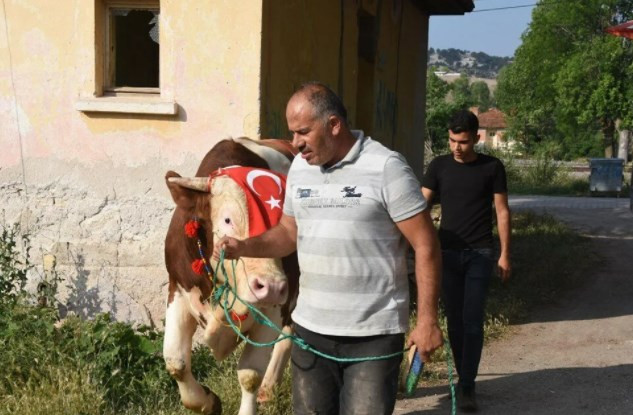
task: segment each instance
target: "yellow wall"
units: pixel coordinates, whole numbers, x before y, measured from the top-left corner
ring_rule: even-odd
[[[117,318],[159,323],[163,313],[167,277],[163,262],[163,242],[173,205],[164,182],[164,174],[169,168],[187,176],[194,173],[203,155],[219,140],[229,136],[286,137],[285,103],[296,86],[311,79],[325,82],[340,94],[347,107],[351,124],[406,155],[416,172],[421,173],[427,18],[408,0],[160,0],[160,100],[177,102],[177,115],[148,115],[77,111],[78,102],[101,102],[99,80],[103,73],[100,45],[103,38],[96,29],[103,0],[4,0],[0,15],[0,203],[6,223],[19,222],[31,236],[32,252],[55,256],[58,268],[70,283],[79,281],[76,301],[86,306],[79,315],[111,310]],[[375,62],[360,68],[358,51],[358,9],[375,16],[379,26]],[[36,257],[36,271],[43,275],[42,265]]]
[[[263,136],[288,137],[285,116],[285,104],[294,89],[303,82],[317,80],[326,83],[341,96],[348,110],[349,120],[354,128],[359,128],[386,145],[405,154],[417,173],[421,174],[423,154],[425,79],[428,19],[410,0],[319,1],[295,0],[283,1],[264,0],[263,36],[262,43],[262,105],[261,132]],[[360,10],[375,17],[378,28],[375,62],[368,63],[361,59],[358,52],[359,34],[358,14]]]
[[[0,146],[9,150],[0,152],[0,165],[6,168],[20,163],[16,107],[20,124],[25,159],[59,159],[88,165],[103,162],[117,166],[138,166],[156,158],[164,160],[164,166],[179,165],[194,157],[196,163],[216,141],[227,136],[257,136],[259,128],[259,63],[261,59],[261,1],[205,0],[187,1],[161,0],[160,41],[161,98],[176,101],[180,112],[175,116],[99,113],[84,113],[73,109],[77,99],[94,97],[96,89],[95,10],[102,0],[68,0],[52,3],[48,0],[5,0],[6,15],[0,17]],[[5,34],[5,23],[8,28],[8,42]]]
[[[174,116],[82,112],[74,109],[78,102],[98,99],[98,67],[95,22],[101,0],[3,0],[4,10],[0,7],[0,202],[4,223],[17,223],[29,234],[35,268],[30,275],[30,284],[35,287],[44,274],[42,256],[54,257],[59,274],[64,280],[57,298],[82,317],[109,310],[115,318],[160,325],[164,310],[167,275],[163,261],[164,240],[174,205],[163,179],[167,169],[193,176],[204,154],[219,140],[231,136],[257,136],[259,131],[262,4],[260,0],[160,0],[160,68],[161,100],[177,102],[179,112]]]

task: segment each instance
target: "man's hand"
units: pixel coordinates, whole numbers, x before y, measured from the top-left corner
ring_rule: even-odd
[[[498,272],[499,276],[504,283],[508,281],[510,277],[512,269],[511,268],[511,263],[509,258],[505,255],[501,255],[498,261]]]
[[[418,320],[418,321],[415,327],[411,332],[407,341],[407,348],[415,344],[422,360],[429,363],[431,354],[438,348],[443,345],[443,339],[442,332],[436,321],[432,321]]]
[[[231,237],[224,236],[218,240],[214,246],[213,255],[213,259],[217,261],[219,260],[220,253],[223,249],[225,253],[224,256],[225,259],[239,259],[242,255],[245,245],[244,241],[239,240]]]

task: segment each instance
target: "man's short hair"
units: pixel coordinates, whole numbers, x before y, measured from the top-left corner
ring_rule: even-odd
[[[305,95],[312,106],[314,110],[314,117],[326,120],[333,114],[342,120],[344,124],[347,124],[347,111],[340,98],[326,85],[319,82],[313,81],[302,84],[295,92],[293,96],[301,93]]]
[[[468,110],[460,110],[455,112],[449,124],[449,130],[456,134],[467,132],[477,134],[479,127],[479,122],[477,116],[472,112]]]

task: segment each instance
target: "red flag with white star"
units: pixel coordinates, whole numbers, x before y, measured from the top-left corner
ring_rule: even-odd
[[[286,176],[270,170],[258,168],[236,166],[232,167],[222,168],[211,175],[214,177],[225,175],[231,177],[242,189],[246,195],[249,219],[249,237],[256,236],[276,225],[281,218],[286,184]]]

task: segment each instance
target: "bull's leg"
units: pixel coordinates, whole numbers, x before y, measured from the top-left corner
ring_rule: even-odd
[[[275,344],[270,361],[268,365],[261,385],[257,397],[257,401],[261,403],[269,401],[272,397],[272,393],[276,385],[280,384],[286,366],[290,357],[291,347],[292,344],[290,339],[286,339]],[[283,331],[284,335],[290,335],[294,332],[290,326],[284,326]]]
[[[176,292],[172,301],[168,306],[166,311],[163,353],[168,371],[177,382],[182,403],[186,408],[205,414],[221,414],[221,401],[213,392],[206,390],[194,378],[191,371],[191,360],[192,338],[196,328],[196,321],[189,312],[187,301],[180,292]]]
[[[271,356],[272,347],[258,347],[246,344],[238,365],[238,378],[240,385],[242,394],[239,415],[254,415],[256,412],[256,398],[258,389],[260,386]],[[272,341],[278,337],[278,333],[267,326],[255,324],[249,333],[249,338],[256,342],[263,343],[267,343]],[[272,322],[279,326],[281,322],[281,317],[279,312],[279,308],[273,308],[268,316]]]

